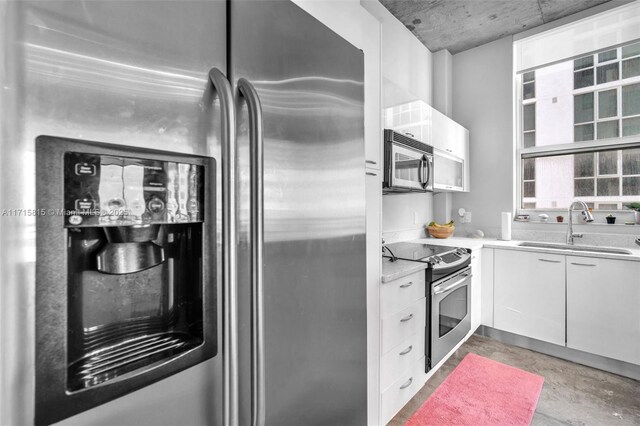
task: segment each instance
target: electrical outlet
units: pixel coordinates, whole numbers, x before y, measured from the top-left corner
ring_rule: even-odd
[[[413,219],[414,225],[417,225],[419,220],[418,213],[419,212],[414,212]]]
[[[472,213],[468,211],[466,211],[462,221],[464,223],[471,223],[472,219]]]

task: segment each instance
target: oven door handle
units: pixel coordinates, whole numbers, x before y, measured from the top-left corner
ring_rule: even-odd
[[[463,278],[459,280],[454,283],[443,288],[439,286],[434,287],[433,289],[434,293],[432,294],[437,295],[451,291],[463,286],[466,281],[470,279],[473,275],[469,273],[461,274]]]

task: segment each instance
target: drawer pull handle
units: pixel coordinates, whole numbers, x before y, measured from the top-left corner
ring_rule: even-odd
[[[398,354],[401,356],[405,355],[412,351],[413,346],[412,345],[408,347],[408,348]]]
[[[412,384],[413,378],[411,377],[407,382],[400,387],[401,390],[406,388],[410,386]]]
[[[412,319],[414,315],[412,314],[409,315],[405,317],[400,320],[402,322],[406,322]]]
[[[377,163],[376,161],[368,160],[366,160],[366,164],[371,164],[376,165]]]
[[[414,282],[410,282],[402,285],[400,285],[400,288],[405,288],[410,287],[413,283]]]
[[[581,266],[588,266],[593,267],[597,265],[593,264],[579,263],[577,263],[571,262],[572,265]]]
[[[557,260],[551,260],[540,258],[538,260],[543,262],[556,263],[561,263],[561,261]]]
[[[377,174],[375,173],[369,172],[365,172],[366,175],[373,176],[377,176]]]

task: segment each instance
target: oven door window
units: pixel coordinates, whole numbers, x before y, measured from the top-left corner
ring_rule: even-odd
[[[443,299],[439,302],[439,337],[442,337],[454,329],[468,314],[467,307],[468,306],[467,299],[468,295],[467,286],[463,286],[450,293]]]

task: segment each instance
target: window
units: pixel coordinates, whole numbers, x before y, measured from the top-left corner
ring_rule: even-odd
[[[528,71],[519,75],[519,112],[518,153],[520,161],[519,194],[519,207],[523,209],[566,209],[576,198],[584,201],[596,210],[620,210],[626,203],[640,200],[640,41]]]

